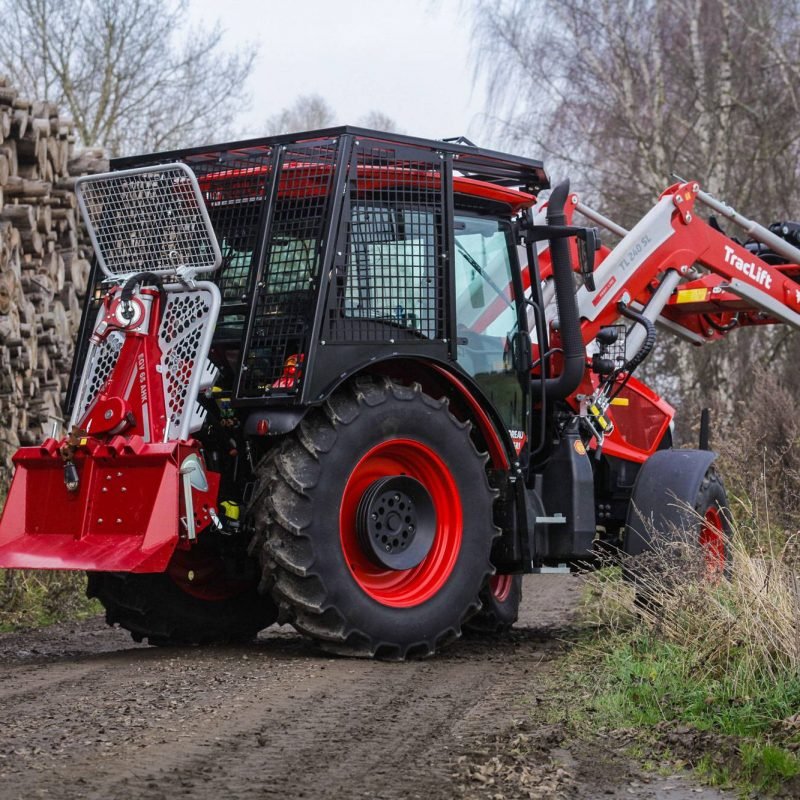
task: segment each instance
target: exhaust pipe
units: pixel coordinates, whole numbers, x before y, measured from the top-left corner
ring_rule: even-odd
[[[540,399],[544,382],[544,392],[548,399],[564,399],[578,388],[584,375],[586,358],[579,318],[568,244],[565,238],[554,238],[549,241],[564,362],[562,373],[554,378],[548,378],[543,382],[536,380],[532,381],[531,386],[534,399]],[[553,189],[548,201],[547,224],[551,226],[562,226],[566,224],[564,208],[570,190],[568,178]]]

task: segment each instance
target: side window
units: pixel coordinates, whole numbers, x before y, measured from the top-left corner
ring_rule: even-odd
[[[271,241],[268,264],[266,273],[267,277],[266,283],[267,291],[271,293],[304,291],[309,289],[309,281],[316,271],[317,261],[317,240],[296,238],[281,238],[279,232]]]
[[[456,315],[459,341],[458,350],[458,361],[465,370],[474,376],[489,374],[504,373],[510,370],[509,336],[516,329],[517,317],[514,299],[509,248],[510,232],[508,224],[501,221],[464,215],[455,217],[455,265]]]

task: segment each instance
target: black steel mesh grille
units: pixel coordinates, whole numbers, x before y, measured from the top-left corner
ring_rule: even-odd
[[[331,342],[389,343],[397,341],[410,342],[444,338],[445,332],[444,283],[445,277],[442,184],[442,162],[436,155],[415,151],[401,151],[378,142],[362,141],[355,148],[348,179],[349,217],[346,221],[347,237],[343,253],[344,263],[337,264],[337,280],[330,285],[328,325],[323,337]]]
[[[260,278],[245,366],[238,395],[248,397],[297,394],[302,380],[302,366],[315,311],[316,287],[319,283],[320,259],[328,216],[326,212],[335,176],[336,141],[325,141],[307,145],[289,145],[282,150],[277,192],[269,225],[269,237],[266,245],[263,271]],[[297,372],[285,373],[285,365],[290,356],[298,356]]]
[[[246,302],[250,281],[255,271],[259,230],[262,222],[261,218],[267,198],[271,172],[272,147],[261,147],[248,150],[213,153],[187,158],[186,162],[196,174],[222,254],[222,264],[214,278],[221,291],[223,306],[223,324],[241,324],[244,318],[242,313],[232,319],[230,306]]]
[[[607,345],[603,347],[603,358],[613,361],[615,369],[622,369],[626,362],[626,340],[627,330],[624,324],[613,325],[607,327],[616,329],[617,337],[614,343]]]

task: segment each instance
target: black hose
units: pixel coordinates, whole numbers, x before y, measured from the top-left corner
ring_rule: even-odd
[[[630,374],[645,360],[652,350],[656,339],[656,329],[654,323],[645,316],[637,312],[620,302],[618,305],[618,309],[621,315],[645,327],[646,331],[646,336],[642,345],[634,356],[621,367],[619,372],[626,372]]]
[[[558,399],[565,398],[574,392],[580,384],[585,371],[586,356],[578,312],[568,243],[566,239],[549,239],[559,321],[559,329],[563,353],[563,370],[557,377],[539,381],[533,381],[531,386],[534,399],[539,400],[543,390],[549,398]],[[563,226],[567,222],[563,209],[569,193],[569,180],[565,180],[553,189],[548,201],[547,224],[553,226]]]
[[[125,310],[129,305],[137,285],[148,283],[155,286],[158,290],[160,298],[160,304],[159,320],[163,315],[166,304],[166,294],[161,276],[151,272],[142,272],[133,275],[124,284],[120,295],[120,299],[123,309],[123,315],[125,315]]]

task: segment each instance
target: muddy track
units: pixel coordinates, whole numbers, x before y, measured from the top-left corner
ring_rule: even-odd
[[[535,576],[526,580],[523,612],[515,633],[498,641],[463,640],[432,659],[401,664],[331,658],[288,628],[272,629],[249,646],[199,649],[159,649],[133,645],[124,632],[106,628],[100,619],[31,633],[0,636],[0,798],[253,798],[627,797],[710,798],[722,795],[690,789],[685,778],[648,780],[616,752],[600,753],[566,742],[556,726],[530,721],[537,690],[549,680],[565,646],[559,636],[571,623],[580,582],[567,576]],[[521,753],[509,761],[510,750]]]

